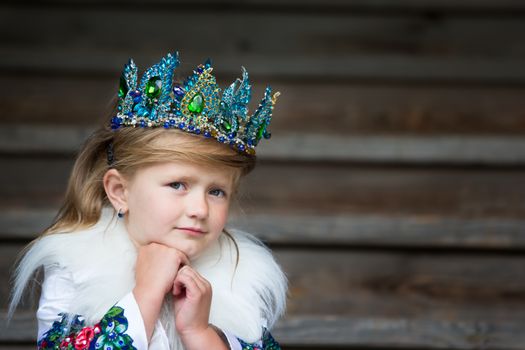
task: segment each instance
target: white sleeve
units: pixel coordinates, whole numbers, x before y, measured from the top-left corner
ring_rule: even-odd
[[[242,350],[242,346],[239,341],[237,337],[236,337],[231,333],[227,331],[222,331],[226,338],[227,339],[230,350]]]
[[[133,340],[133,344],[137,350],[148,349],[148,344],[146,331],[143,319],[138,305],[134,296],[132,292],[129,292],[126,296],[119,301],[115,306],[119,306],[125,310],[125,315],[128,320],[128,328],[126,332]]]
[[[62,318],[59,314],[68,312],[75,297],[75,284],[71,273],[63,267],[55,266],[46,268],[44,281],[42,287],[41,295],[37,312],[38,326],[38,340],[42,339],[46,332],[53,328],[53,324]],[[133,341],[133,346],[138,350],[144,350],[148,349],[148,343],[144,322],[137,303],[131,291],[119,301],[115,306],[122,308],[124,312],[123,315],[127,322],[127,328],[125,332]],[[150,347],[149,349],[168,349],[163,345],[167,344],[167,340],[164,330],[160,329],[155,341],[156,344],[162,344],[161,347]]]
[[[51,328],[53,322],[57,320],[59,313],[64,312],[69,309],[70,306],[75,294],[73,279],[71,273],[64,268],[55,265],[50,267],[46,268],[44,281],[42,287],[38,310],[37,309],[38,332],[38,339],[40,339],[44,333]]]

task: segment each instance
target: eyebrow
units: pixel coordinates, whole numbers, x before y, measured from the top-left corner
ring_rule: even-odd
[[[233,181],[231,180],[227,182],[219,181],[215,180],[211,180],[210,183],[211,186],[219,187],[224,188],[232,188],[233,186]],[[170,176],[170,178],[176,177],[178,182],[179,181],[192,183],[197,182],[198,178],[194,176],[188,175],[183,175],[181,176]]]

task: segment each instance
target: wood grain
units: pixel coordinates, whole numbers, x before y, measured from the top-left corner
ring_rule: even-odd
[[[275,333],[285,344],[298,345],[312,344],[368,346],[401,346],[439,348],[446,346],[464,349],[478,348],[482,343],[488,349],[507,348],[518,349],[521,343],[521,336],[514,335],[525,322],[524,313],[525,278],[522,273],[525,263],[525,257],[487,254],[413,253],[379,251],[323,250],[316,251],[276,249],[276,256],[290,280],[290,291],[287,316],[278,326]],[[0,340],[5,341],[27,341],[34,337],[34,322],[31,314],[22,312],[17,317],[11,330],[0,332]],[[3,257],[12,256],[14,248],[2,246],[0,250]],[[3,258],[1,270],[5,271],[9,259]]]
[[[525,22],[519,17],[478,16],[469,18],[451,15],[434,18],[409,13],[392,15],[379,14],[362,16],[350,13],[325,16],[301,12],[284,15],[261,12],[225,13],[218,16],[212,11],[199,11],[198,16],[189,8],[178,11],[120,11],[117,17],[113,11],[88,7],[82,8],[4,7],[1,12],[0,30],[2,34],[0,50],[0,68],[5,69],[95,73],[116,72],[129,57],[134,57],[141,66],[152,63],[166,49],[166,43],[178,43],[172,49],[178,49],[185,55],[184,61],[191,67],[204,60],[211,51],[221,72],[239,73],[240,63],[250,62],[249,70],[256,75],[284,76],[304,78],[305,73],[318,79],[376,79],[422,81],[453,81],[524,84],[525,70],[521,62],[524,56],[522,35],[525,31]],[[128,23],[155,23],[155,35],[140,31],[130,35],[121,35]],[[38,30],[15,30],[20,22],[29,23]],[[174,30],[171,23],[177,23],[178,28],[192,28],[191,36],[181,30]],[[205,26],[191,26],[196,21],[208,24]]]
[[[474,250],[521,252],[525,251],[525,223],[523,219],[487,218],[467,218],[409,215],[399,216],[355,214],[339,215],[304,215],[293,213],[257,213],[247,214],[235,209],[229,221],[228,227],[248,231],[274,247],[345,247],[349,249],[360,247],[387,249],[438,249],[442,251],[451,250]],[[0,240],[7,242],[14,241],[18,242],[32,240],[50,224],[56,214],[56,209],[19,208],[0,211]]]
[[[343,84],[314,80],[296,83],[277,78],[268,79],[252,74],[253,88],[251,111],[263,95],[263,90],[267,84],[282,93],[277,104],[271,128],[274,136],[291,132],[336,135],[391,134],[432,135],[448,134],[469,135],[523,135],[525,131],[525,115],[524,88],[508,86],[493,87],[482,85],[461,86],[453,83],[438,86],[426,83],[416,84],[388,84],[380,82],[368,84],[351,83]],[[51,79],[48,74],[15,75],[11,74],[0,74],[0,103],[3,107],[2,121],[11,124],[38,124],[73,126],[91,126],[100,124],[111,115],[110,103],[116,91],[118,80],[118,71],[100,76],[58,76]],[[237,77],[239,72],[219,80],[219,86],[226,86]]]
[[[345,215],[351,213],[369,214],[446,216],[465,218],[523,218],[525,211],[525,186],[523,169],[434,168],[418,167],[370,166],[342,164],[290,163],[261,161],[256,171],[246,177],[241,185],[239,200],[240,205],[246,212],[289,213]],[[2,170],[0,174],[0,205],[17,207],[57,207],[63,195],[73,160],[64,158],[35,156],[1,158]]]

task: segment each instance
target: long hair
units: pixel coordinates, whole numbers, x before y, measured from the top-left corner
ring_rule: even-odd
[[[118,170],[122,175],[131,179],[137,170],[147,166],[168,161],[181,161],[210,166],[223,166],[235,169],[234,188],[237,189],[240,178],[254,169],[256,160],[255,156],[241,154],[213,139],[209,139],[174,129],[125,127],[118,130],[113,130],[106,126],[98,129],[86,140],[76,160],[70,175],[63,203],[51,225],[36,239],[27,246],[22,253],[22,260],[18,262],[14,275],[14,286],[11,298],[8,315],[12,316],[26,286],[37,267],[33,261],[26,261],[27,253],[36,242],[45,235],[58,234],[88,228],[96,224],[100,218],[103,206],[110,205],[103,184],[103,177],[110,168]],[[238,248],[232,236],[225,230],[226,236],[232,240],[238,253]]]
[[[69,179],[64,201],[52,225],[45,230],[43,234],[70,231],[91,226],[98,221],[102,207],[109,204],[103,185],[102,179],[105,173],[111,166],[130,179],[138,169],[157,163],[162,163],[168,161],[182,161],[213,166],[223,166],[238,169],[234,180],[235,188],[241,176],[248,174],[255,166],[255,157],[241,154],[214,140],[172,129],[167,130],[162,128],[137,128],[127,127],[116,131],[103,127],[94,132],[87,140],[77,158]],[[108,148],[112,154],[112,161],[108,163]]]

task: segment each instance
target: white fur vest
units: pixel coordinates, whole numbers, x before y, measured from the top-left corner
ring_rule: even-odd
[[[133,289],[135,283],[134,276],[134,269],[136,258],[136,249],[130,240],[122,220],[117,219],[112,208],[104,208],[99,222],[90,228],[70,233],[53,234],[39,239],[28,251],[18,266],[13,300],[17,302],[23,289],[33,272],[41,266],[47,267],[57,265],[67,268],[75,278],[77,294],[74,305],[64,312],[81,315],[86,319],[87,324],[94,324],[102,318],[107,310]],[[260,338],[263,327],[271,328],[275,322],[284,312],[287,283],[284,275],[268,249],[252,236],[240,231],[230,230],[239,249],[238,260],[235,246],[231,240],[224,235],[190,264],[212,284],[213,295],[209,322],[249,342],[254,342]],[[173,322],[171,303],[165,302],[160,322],[165,326],[170,344],[172,349],[182,349]]]

